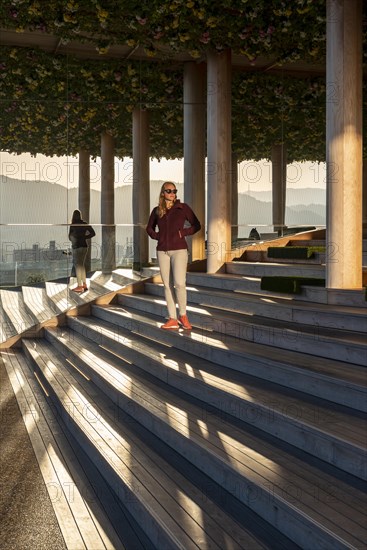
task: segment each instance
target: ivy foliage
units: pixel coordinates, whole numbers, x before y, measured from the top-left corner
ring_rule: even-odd
[[[253,60],[258,56],[271,51],[273,57],[286,61],[304,60],[309,61],[322,61],[325,56],[325,0],[236,0],[122,0],[118,2],[111,0],[71,0],[67,1],[49,0],[46,9],[42,0],[9,0],[0,2],[0,27],[13,29],[20,33],[30,29],[47,33],[60,37],[65,43],[76,39],[81,42],[94,43],[100,53],[105,53],[115,44],[122,44],[131,47],[142,46],[150,57],[154,57],[164,47],[169,47],[171,51],[188,51],[193,58],[198,58],[209,46],[218,50],[229,48]]]
[[[179,158],[183,156],[183,65],[172,61],[171,55],[182,52],[193,60],[205,59],[208,49],[220,51],[226,48],[246,57],[254,67],[254,71],[234,72],[232,82],[232,147],[239,160],[269,158],[273,144],[286,142],[289,160],[325,161],[326,94],[324,77],[299,78],[281,75],[271,76],[255,70],[257,58],[270,57],[279,69],[285,62],[302,61],[318,64],[325,63],[326,2],[322,0],[236,0],[126,0],[119,2],[91,0],[48,1],[46,10],[41,0],[12,0],[0,2],[0,28],[16,30],[19,34],[27,30],[54,34],[64,43],[75,41],[93,43],[100,56],[96,59],[82,59],[64,55],[51,54],[37,49],[12,47],[1,47],[0,66],[0,149],[16,153],[28,152],[49,155],[76,155],[81,148],[86,149],[94,156],[100,155],[101,132],[108,131],[115,139],[117,157],[132,156],[132,112],[137,107],[149,110],[150,132],[150,152],[153,157]],[[145,58],[138,61],[110,58],[107,51],[116,44],[144,50]],[[367,94],[364,92],[364,113],[367,113]],[[364,6],[364,38],[367,30]],[[363,116],[366,136],[367,116]],[[366,61],[366,43],[364,39],[364,57]],[[367,138],[364,151],[367,158]]]

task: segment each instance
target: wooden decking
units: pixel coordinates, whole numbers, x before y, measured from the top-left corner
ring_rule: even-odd
[[[21,346],[3,351],[2,356],[33,445],[68,548],[191,549],[351,549],[361,550],[367,542],[366,452],[367,374],[366,307],[329,304],[253,292],[256,276],[236,272],[212,276],[198,273],[188,273],[189,318],[194,326],[192,331],[163,331],[160,327],[166,313],[162,285],[149,280],[129,292],[119,291],[113,303],[91,303],[88,311],[76,308],[57,326],[44,326],[43,332],[22,338]],[[117,280],[105,279],[95,283],[94,292],[115,292]],[[42,315],[43,293],[39,293],[32,315]],[[69,297],[64,289],[54,288],[55,304]],[[60,498],[55,499],[55,490],[60,491]]]
[[[42,287],[34,285],[15,288],[10,290],[0,289],[0,315],[1,319],[0,332],[0,349],[4,349],[18,341],[21,335],[29,330],[36,332],[44,326],[57,323],[57,317],[79,307],[90,303],[100,297],[112,292],[117,291],[129,284],[141,279],[138,275],[129,270],[120,269],[113,273],[108,275],[96,271],[88,282],[88,291],[82,294],[75,293],[71,289],[76,285],[57,282],[46,282]]]
[[[76,454],[63,431],[54,408],[49,400],[49,396],[45,389],[32,374],[22,356],[10,350],[2,354],[11,383],[16,394],[19,407],[24,421],[57,518],[68,549],[83,550],[96,548],[101,549],[123,549],[121,542],[108,516],[118,513],[119,521],[123,524],[123,513],[114,509],[114,501],[108,488],[99,475],[91,482],[86,473],[88,469],[86,463],[81,462],[82,456]]]

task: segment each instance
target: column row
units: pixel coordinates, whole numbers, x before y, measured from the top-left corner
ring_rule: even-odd
[[[327,288],[351,289],[362,287],[362,111],[361,0],[330,0],[327,4],[327,85],[333,92],[326,104],[327,122],[327,248],[333,254],[326,254]],[[209,52],[206,64],[189,62],[184,67],[184,199],[193,209],[202,223],[203,230],[193,237],[190,245],[192,261],[207,258],[207,272],[214,273],[221,269],[231,251],[232,239],[237,237],[237,160],[231,149],[231,51]],[[145,230],[150,208],[149,183],[149,112],[138,108],[133,111],[133,177],[134,267],[138,269],[149,260],[148,240]],[[102,168],[101,220],[103,226],[102,267],[105,271],[112,270],[115,264],[114,189],[114,145],[112,136],[103,133],[101,146]],[[273,221],[275,228],[284,226],[287,157],[284,144],[274,145],[272,152],[273,178]],[[89,204],[86,152],[81,152],[79,201],[82,212],[88,214]],[[205,157],[207,157],[207,184],[205,192]]]

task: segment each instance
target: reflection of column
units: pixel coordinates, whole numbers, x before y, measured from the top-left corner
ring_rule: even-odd
[[[204,94],[205,82],[204,66],[193,62],[187,62],[184,66],[184,200],[191,206],[202,225],[202,229],[188,240],[192,261],[204,258],[205,254],[205,136],[205,98]]]
[[[102,272],[108,273],[115,269],[116,265],[115,254],[115,243],[116,239],[114,213],[114,140],[112,136],[106,132],[103,131],[101,141],[101,213],[102,235]]]
[[[78,196],[78,207],[82,214],[83,219],[89,223],[90,221],[90,159],[89,152],[85,150],[79,150],[79,173]],[[85,263],[87,273],[91,268],[91,248],[89,247]]]
[[[231,59],[231,51],[227,50],[221,53],[208,52],[207,59],[208,66],[207,77],[207,167],[208,195],[207,205],[208,213],[207,262],[207,272],[212,273],[217,272],[227,259],[227,254],[231,249],[231,205],[229,200],[231,188]]]
[[[362,105],[362,0],[328,0],[327,5],[327,54],[326,75],[327,79],[326,126],[327,192],[327,229],[326,284],[327,288],[358,289],[362,287]]]
[[[149,253],[148,236],[145,229],[149,217],[150,201],[149,143],[149,122],[148,111],[136,107],[133,112],[133,192],[132,196],[133,202],[134,244],[134,260],[133,269],[140,270],[143,265],[148,263],[149,259]]]
[[[231,233],[231,239],[233,243],[238,237],[238,156],[236,153],[232,153],[232,158],[231,181],[231,226],[232,224]]]
[[[287,159],[286,148],[284,144],[274,144],[272,148],[272,213],[273,218],[272,222],[274,226],[274,231],[278,231],[281,235],[285,222],[286,187],[287,167]]]

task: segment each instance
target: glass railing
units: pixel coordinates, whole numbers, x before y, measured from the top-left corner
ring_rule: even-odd
[[[71,246],[68,237],[68,225],[64,224],[46,225],[36,224],[28,225],[14,224],[0,225],[0,243],[1,247],[0,264],[0,287],[5,288],[36,284],[41,284],[47,281],[63,281],[67,283],[72,272],[72,263]],[[235,251],[251,244],[269,241],[281,237],[313,229],[325,228],[325,226],[304,225],[292,226],[277,226],[262,224],[251,224],[232,227],[232,249]],[[115,244],[114,257],[114,267],[119,268],[125,268],[132,269],[136,263],[136,257],[134,265],[134,226],[130,224],[116,224],[114,235]],[[106,233],[103,235],[102,225],[92,224],[97,234],[91,241],[90,252],[87,269],[90,274],[103,270],[102,240],[105,239],[104,245],[106,248]],[[156,262],[156,242],[148,239],[149,260],[142,262],[142,266]]]
[[[29,225],[23,224],[7,224],[0,226],[0,288],[13,287],[31,284],[39,284],[48,281],[67,281],[72,272],[72,261],[71,244],[68,238],[68,226],[62,224],[48,225],[35,224]],[[133,264],[134,247],[133,242],[133,225],[115,225],[115,266],[122,268],[131,268]],[[96,235],[90,242],[90,256],[87,267],[88,272],[102,271],[102,226],[93,224]]]

